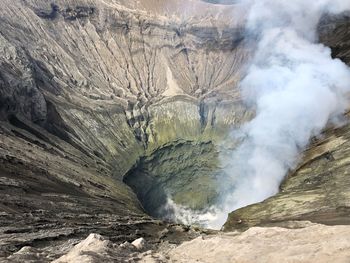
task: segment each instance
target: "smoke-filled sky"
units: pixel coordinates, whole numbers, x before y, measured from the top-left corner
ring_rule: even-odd
[[[329,123],[337,120],[349,105],[347,95],[350,90],[350,70],[344,63],[337,59],[332,59],[330,49],[317,42],[317,27],[321,17],[326,13],[336,14],[350,9],[350,1],[344,0],[247,0],[251,6],[247,19],[247,34],[256,36],[258,40],[256,52],[240,85],[243,99],[247,105],[256,111],[256,116],[237,131],[243,142],[231,155],[229,173],[232,181],[236,182],[234,186],[229,193],[222,196],[223,202],[213,213],[208,214],[209,227],[219,228],[225,221],[228,213],[238,208],[261,201],[277,193],[281,182],[290,169],[295,168],[301,153],[308,144],[311,138],[320,134],[323,128]],[[201,215],[201,219],[206,219],[205,215]]]

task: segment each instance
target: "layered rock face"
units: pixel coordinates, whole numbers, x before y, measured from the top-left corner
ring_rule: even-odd
[[[217,20],[220,15],[239,13],[219,6],[211,10],[212,6],[201,2],[193,3],[191,8],[198,11],[198,16],[186,16],[181,2],[170,6],[165,1],[156,5],[151,1],[141,3],[109,1],[54,1],[2,1],[0,5],[0,103],[1,219],[1,251],[4,256],[25,245],[49,244],[52,240],[72,238],[95,230],[116,240],[129,240],[145,235],[157,240],[165,226],[147,216],[135,194],[123,181],[125,175],[138,168],[137,163],[154,166],[149,160],[154,158],[163,163],[159,171],[146,174],[159,188],[179,184],[185,175],[173,179],[173,184],[164,184],[159,174],[179,164],[176,160],[190,149],[194,152],[187,157],[193,158],[197,155],[196,148],[209,152],[228,135],[228,130],[250,116],[241,104],[235,87],[240,77],[240,70],[249,53],[245,46],[239,19]],[[191,192],[197,185],[201,171],[207,170],[202,188],[211,187],[211,191],[200,192],[192,206],[202,208],[207,200],[213,200],[216,194],[211,172],[217,165],[215,159],[209,163],[206,159],[201,162],[209,168],[194,169],[195,177],[187,179],[186,188],[180,193],[188,196],[176,195],[174,199],[184,205],[196,194]],[[168,160],[157,156],[165,146],[165,153],[174,147],[180,149]],[[132,183],[139,196],[145,193],[140,180]],[[184,158],[180,161],[192,171],[190,160]],[[158,198],[149,194],[146,200]]]
[[[91,232],[97,232],[108,237],[114,242],[130,241],[142,236],[151,240],[153,245],[165,240],[178,242],[197,236],[199,231],[167,224],[149,217],[144,211],[157,216],[157,211],[169,194],[178,204],[201,210],[214,201],[218,194],[215,182],[222,174],[223,168],[218,157],[219,152],[236,147],[230,135],[231,130],[251,118],[252,114],[242,105],[237,87],[246,63],[252,52],[243,33],[243,17],[246,8],[240,5],[214,5],[199,1],[169,1],[59,0],[52,3],[42,0],[13,1],[3,0],[0,4],[0,211],[1,255],[6,256],[26,245],[43,248],[56,244],[58,248],[43,254],[47,261],[59,257],[67,248],[62,241],[79,239]],[[225,226],[226,230],[283,221],[304,219],[326,223],[347,223],[348,213],[346,163],[348,125],[338,129],[327,130],[323,139],[315,142],[305,154],[303,165],[285,181],[280,194],[264,202],[233,213]],[[348,31],[349,21],[345,15],[342,19],[328,19],[321,29],[321,40],[333,48],[334,55],[349,63]],[[219,1],[226,4],[234,1]]]

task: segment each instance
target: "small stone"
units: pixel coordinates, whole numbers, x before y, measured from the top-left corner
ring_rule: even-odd
[[[25,246],[23,247],[18,251],[15,253],[13,254],[24,254],[31,253],[35,252],[35,249],[29,246]]]
[[[174,230],[178,232],[185,232],[189,229],[186,228],[182,225],[177,225],[173,227]]]
[[[130,243],[126,241],[126,242],[123,243],[119,245],[120,248],[125,249],[133,249],[136,247]]]
[[[169,232],[170,231],[166,228],[164,229],[160,232],[159,233],[159,237],[162,238],[166,236]]]
[[[137,239],[131,243],[133,246],[139,250],[143,249],[145,245],[145,243],[146,243],[144,238],[141,238]]]

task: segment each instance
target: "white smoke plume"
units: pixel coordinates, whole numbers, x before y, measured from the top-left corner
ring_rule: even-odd
[[[230,173],[236,184],[232,192],[225,197],[222,212],[217,215],[217,219],[208,224],[216,228],[225,221],[227,213],[238,208],[261,201],[277,193],[280,184],[289,170],[295,168],[301,152],[308,144],[311,138],[320,134],[327,124],[342,116],[348,105],[347,94],[350,90],[350,70],[344,63],[337,59],[332,59],[330,49],[321,44],[317,43],[317,27],[322,16],[326,13],[336,14],[350,9],[350,1],[340,0],[255,0],[250,2],[251,6],[247,21],[247,31],[257,35],[258,41],[254,57],[240,86],[244,102],[256,110],[256,116],[240,129],[239,133],[243,135],[243,142],[232,154],[232,166]]]
[[[195,211],[185,206],[177,204],[172,200],[170,196],[168,196],[166,204],[162,207],[161,207],[159,213],[165,215],[161,218],[174,222],[189,225],[209,226],[210,222],[218,221],[218,214],[222,212],[215,207],[208,208],[206,212]]]
[[[224,194],[220,210],[213,218],[212,213],[208,214],[207,221],[209,227],[218,228],[225,222],[228,213],[243,206],[262,201],[278,192],[279,186],[289,170],[295,168],[301,153],[313,136],[319,135],[326,125],[342,116],[348,105],[348,99],[347,95],[350,90],[350,70],[344,63],[337,59],[332,59],[330,49],[318,43],[317,34],[318,23],[325,13],[337,14],[350,9],[350,0],[253,0],[248,2],[251,6],[247,21],[247,32],[257,37],[258,41],[254,56],[240,85],[243,100],[256,111],[255,117],[237,131],[243,143],[231,155],[230,179],[236,183],[229,193]]]

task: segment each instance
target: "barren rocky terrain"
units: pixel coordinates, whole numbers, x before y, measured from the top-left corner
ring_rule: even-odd
[[[143,237],[147,242],[146,250],[157,250],[163,244],[168,249],[199,236],[206,236],[217,232],[163,221],[151,216],[159,216],[156,208],[163,204],[168,194],[179,204],[200,210],[214,202],[218,195],[215,183],[226,175],[217,154],[233,148],[237,144],[230,136],[230,131],[251,118],[255,114],[242,104],[237,85],[243,74],[244,68],[254,49],[254,38],[244,34],[244,5],[223,1],[220,5],[213,1],[173,1],[59,0],[52,2],[44,0],[1,0],[0,5],[0,257],[7,262],[49,262],[67,253],[75,245],[92,233],[100,234],[112,242],[119,260],[146,260],[147,255],[139,255],[142,251],[123,250],[119,245]],[[331,225],[349,225],[349,123],[339,127],[328,127],[320,138],[316,138],[305,152],[301,165],[286,178],[278,195],[230,214],[223,231],[245,230],[253,226],[287,226],[289,221],[307,221]],[[350,64],[350,17],[346,14],[339,17],[325,17],[319,27],[320,41],[332,48],[333,55]],[[202,241],[198,239],[174,250],[169,255],[175,259],[189,246],[211,246],[211,241],[220,246],[228,237],[224,235]],[[313,225],[308,231],[316,230],[334,238],[333,230],[346,233],[348,227],[330,228]],[[302,231],[296,232],[273,228],[270,235],[301,235]],[[255,228],[242,236],[263,231]],[[337,253],[338,249],[346,249],[345,244],[328,253]],[[188,260],[203,260],[190,254]],[[160,255],[167,256],[163,249]]]
[[[114,243],[97,234],[91,234],[84,240],[74,246],[67,243],[66,246],[71,248],[67,254],[54,261],[53,263],[86,262],[143,262],[147,263],[178,262],[201,262],[205,263],[224,262],[245,262],[249,263],[258,262],[291,262],[295,263],[328,262],[348,262],[350,254],[349,226],[328,226],[313,224],[306,221],[294,222],[294,229],[274,227],[269,228],[253,227],[243,233],[233,232],[208,236],[202,236],[184,243],[177,247],[168,243],[163,243],[157,251],[147,250],[146,243],[142,239],[136,240],[132,243],[124,243],[120,245]],[[34,261],[37,256],[32,256],[36,249],[25,247],[9,258],[18,261],[30,258],[31,254]]]

